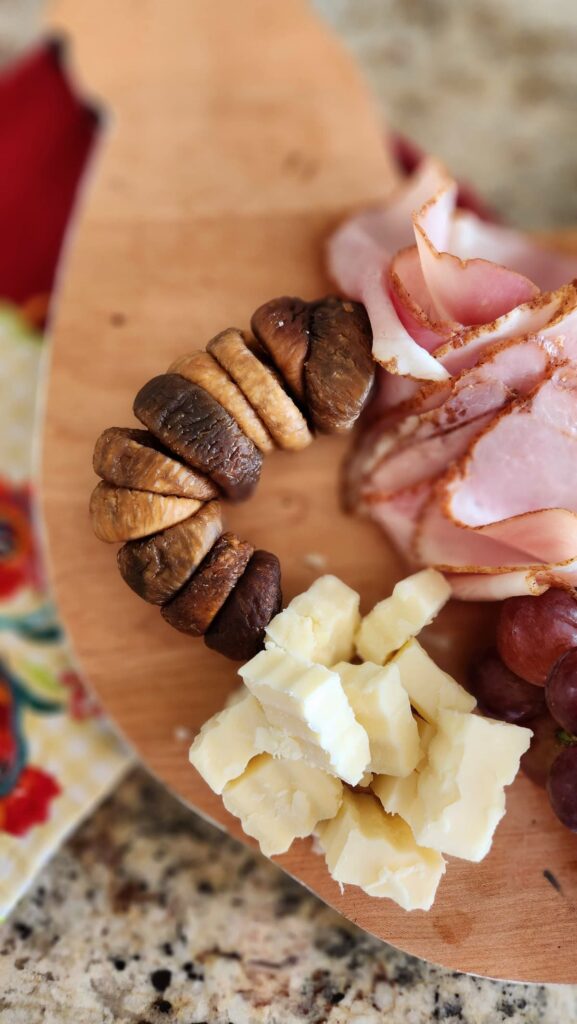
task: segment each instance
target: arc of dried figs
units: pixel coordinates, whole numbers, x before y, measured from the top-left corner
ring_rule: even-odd
[[[162,617],[175,629],[192,636],[200,636],[204,634],[230,594],[244,571],[253,553],[254,549],[248,542],[241,540],[232,533],[226,533],[221,536],[187,584],[161,610]]]
[[[93,458],[93,467],[98,476],[107,482],[122,487],[168,495],[208,500],[217,496],[217,489],[209,479],[163,452],[158,440],[145,430],[129,428],[112,427],[105,430],[96,441]]]
[[[190,465],[211,477],[232,500],[240,500],[250,496],[258,481],[263,461],[262,454],[223,407],[201,387],[174,373],[156,376],[141,388],[134,401],[134,414],[169,450],[174,452]]]
[[[99,539],[111,543],[146,537],[188,518],[200,508],[201,502],[196,499],[168,496],[145,491],[117,487],[101,481],[93,491],[90,501],[89,511],[94,532]]]
[[[236,382],[260,417],[279,446],[288,450],[299,450],[311,444],[312,438],[305,418],[285,390],[272,370],[265,366],[250,349],[240,331],[230,327],[218,335],[209,342],[207,349]]]
[[[295,297],[280,297],[261,305],[253,314],[251,321],[251,329],[260,343],[268,352],[292,393],[304,404],[305,398],[304,367],[309,351],[311,304]]]
[[[332,297],[313,302],[283,296],[261,306],[252,316],[254,338],[232,327],[213,338],[206,350],[173,361],[168,373],[152,379],[138,392],[133,411],[150,432],[116,427],[104,432],[95,446],[94,467],[105,482],[97,486],[90,505],[96,534],[109,541],[130,538],[118,553],[119,568],[127,584],[146,601],[162,606],[162,616],[174,627],[190,635],[204,635],[206,645],[235,660],[249,660],[261,647],[266,626],[282,606],[279,560],[272,553],[256,550],[230,532],[222,536],[221,506],[215,499],[199,508],[200,500],[214,498],[217,486],[235,501],[249,496],[258,481],[264,454],[275,446],[297,451],[312,442],[311,432],[297,402],[305,406],[316,430],[333,434],[348,430],[358,417],[370,393],[374,377],[369,320],[362,305]]]
[[[266,626],[282,607],[281,575],[279,559],[273,554],[263,550],[256,550],[238,583],[205,633],[205,644],[232,660],[247,661],[261,649]]]
[[[275,446],[272,437],[256,413],[234,381],[209,352],[197,351],[173,361],[168,371],[179,374],[191,382],[204,388],[234,419],[247,436],[261,452],[266,453],[273,451]]]
[[[330,297],[315,304],[311,314],[310,351],[304,367],[307,407],[315,428],[323,433],[344,433],[353,426],[367,401],[374,381],[374,363],[371,352],[372,336],[369,320],[364,307],[358,303],[342,300],[336,297]]]
[[[187,582],[211,549],[222,533],[222,520],[221,507],[219,501],[211,501],[201,507],[197,513],[185,521],[167,529],[146,540],[132,541],[124,545],[118,553],[118,564],[121,575],[131,589],[149,603],[161,605],[170,600]]]

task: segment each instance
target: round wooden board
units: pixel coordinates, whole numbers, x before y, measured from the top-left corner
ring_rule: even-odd
[[[131,424],[131,397],[147,377],[160,373],[177,354],[200,345],[227,324],[246,325],[253,307],[275,294],[319,295],[329,287],[322,271],[322,240],[348,209],[381,197],[394,185],[394,174],[383,152],[379,119],[352,61],[300,0],[273,5],[267,0],[172,0],[170,5],[151,0],[105,8],[96,0],[64,0],[52,10],[52,25],[65,27],[74,40],[73,55],[87,89],[101,98],[111,115],[74,228],[57,305],[44,429],[42,493],[50,561],[58,602],[80,664],[111,716],[151,769],[196,810],[245,842],[239,827],[189,765],[181,727],[196,731],[238,683],[233,664],[170,629],[156,611],[129,592],[116,571],[114,550],[93,539],[87,515],[93,441],[104,426]],[[277,863],[351,920],[404,950],[455,969],[503,978],[544,982],[577,982],[577,960],[571,935],[576,923],[577,851],[575,838],[556,823],[542,793],[522,778],[508,794],[508,810],[489,857],[479,866],[451,860],[432,912],[405,913],[389,901],[372,899],[353,887],[341,892],[307,842],[299,842]],[[301,455],[278,454],[268,460],[257,498],[230,511],[229,522],[250,540],[280,554],[286,599],[306,587],[318,573],[311,555],[361,592],[364,608],[387,593],[402,568],[377,530],[340,512],[336,490],[343,442],[323,439]],[[430,640],[437,654],[458,670],[472,637],[480,644],[488,612],[462,604],[443,616]]]

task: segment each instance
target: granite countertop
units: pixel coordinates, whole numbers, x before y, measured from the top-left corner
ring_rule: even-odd
[[[198,819],[138,768],[82,827],[55,858],[0,932],[0,1024],[295,1024],[306,1021],[312,1024],[428,1024],[437,1020],[453,1024],[566,1024],[577,1019],[577,990],[499,983],[449,972],[404,955],[353,927],[271,864]]]
[[[424,1024],[433,1021],[466,1024],[570,1024],[577,1019],[577,989],[503,984],[447,972],[400,953],[354,928],[266,861],[228,839],[187,810],[138,768],[78,831],[41,874],[36,885],[0,929],[0,1024],[291,1024],[297,1022]],[[519,4],[511,0],[333,0],[316,0],[317,5],[343,31],[360,57],[391,122],[445,158],[456,173],[467,175],[506,216],[529,227],[577,222],[577,148],[574,121],[577,25],[571,0]],[[30,37],[39,0],[2,0],[0,7],[0,59]]]

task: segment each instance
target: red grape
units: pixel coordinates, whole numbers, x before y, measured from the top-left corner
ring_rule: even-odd
[[[558,755],[565,748],[561,738],[562,730],[550,715],[547,714],[528,724],[534,734],[529,748],[521,759],[521,767],[524,773],[536,784],[543,787],[546,785],[550,768]]]
[[[551,714],[563,729],[572,734],[577,734],[577,648],[565,653],[554,665],[547,679],[545,690],[546,701]]]
[[[546,705],[543,690],[525,681],[511,671],[503,662],[496,651],[490,650],[472,668],[469,681],[470,692],[476,697],[479,709],[484,715],[514,724],[525,724],[536,717],[546,713]]]
[[[577,746],[568,746],[557,757],[551,768],[547,782],[547,791],[550,803],[556,815],[565,826],[573,831],[577,831]]]
[[[497,642],[500,655],[508,668],[523,679],[536,685],[544,685],[548,674],[555,662],[568,650],[577,646],[577,601],[566,591],[553,588],[538,597],[513,597],[503,602],[497,629]]]

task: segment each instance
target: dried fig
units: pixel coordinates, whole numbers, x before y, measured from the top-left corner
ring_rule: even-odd
[[[274,451],[274,443],[268,431],[241,391],[229,375],[207,351],[197,351],[173,361],[169,368],[168,373],[177,373],[193,383],[202,387],[231,415],[250,440],[264,453]]]
[[[162,494],[207,500],[217,495],[217,490],[209,479],[167,455],[162,449],[156,438],[146,431],[137,429],[111,427],[103,432],[96,442],[93,459],[94,471],[105,481],[118,486]]]
[[[256,550],[238,583],[205,633],[205,645],[233,660],[246,661],[253,657],[262,646],[265,628],[271,620],[282,608],[281,576],[279,559],[273,554],[262,550]]]
[[[174,373],[155,377],[142,387],[134,401],[134,414],[169,449],[185,460],[188,464],[210,476],[232,500],[239,500],[249,497],[258,482],[263,460],[262,455],[226,410],[201,387]]]
[[[92,493],[90,501],[90,516],[94,532],[99,539],[111,543],[120,542],[149,536],[186,519],[200,508],[201,502],[196,499],[169,496],[131,489],[116,487],[105,482],[100,482]]]
[[[251,328],[256,337],[268,352],[290,390],[302,403],[305,399],[304,366],[309,350],[309,324],[312,305],[298,298],[287,296],[271,300],[258,308],[251,317]]]
[[[244,571],[254,551],[249,543],[241,540],[232,533],[226,533],[222,535],[189,581],[169,603],[165,604],[161,610],[161,614],[169,624],[181,632],[194,636],[199,636],[204,634],[230,594]]]
[[[309,356],[304,367],[307,408],[315,428],[323,433],[341,433],[350,429],[358,418],[369,396],[374,380],[374,362],[371,354],[372,334],[367,314],[362,304],[329,297],[315,304],[312,312]]]
[[[126,583],[143,599],[153,604],[161,605],[170,600],[189,579],[208,553],[222,532],[221,507],[219,501],[211,501],[201,507],[197,513],[185,521],[167,529],[146,540],[128,542],[118,552],[119,570]]]
[[[209,342],[207,349],[236,382],[266,426],[274,439],[281,448],[298,451],[311,443],[312,437],[304,417],[282,386],[275,373],[252,352],[239,329],[229,328],[218,335]]]

